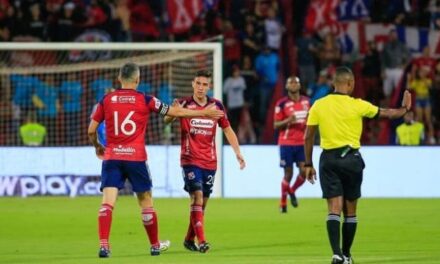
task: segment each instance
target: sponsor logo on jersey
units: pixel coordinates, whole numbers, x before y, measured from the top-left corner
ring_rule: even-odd
[[[191,104],[186,107],[189,109],[195,109],[197,106],[193,104]]]
[[[115,95],[111,97],[111,102],[116,103],[118,101],[118,97],[119,96]]]
[[[134,148],[130,147],[124,147],[121,145],[117,146],[119,147],[115,147],[111,150],[115,153],[118,154],[126,155],[130,155],[136,152],[136,150]]]
[[[190,124],[192,127],[207,128],[213,128],[214,126],[214,122],[213,120],[205,119],[200,119],[194,118],[196,119],[191,119]]]
[[[301,111],[295,111],[295,115],[297,119],[297,121],[304,121],[306,119],[308,112],[305,110]]]
[[[137,101],[136,100],[135,96],[119,96],[118,99],[118,103],[129,103],[133,104]]]
[[[208,130],[201,129],[195,128],[191,127],[193,128],[190,128],[190,134],[197,135],[210,136],[214,133],[212,131]]]

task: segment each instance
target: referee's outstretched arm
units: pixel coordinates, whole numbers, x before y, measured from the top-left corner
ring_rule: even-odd
[[[411,93],[407,90],[405,90],[402,102],[402,107],[400,108],[395,109],[387,108],[380,108],[379,111],[379,117],[383,118],[387,118],[394,119],[403,117],[407,112],[411,110]]]

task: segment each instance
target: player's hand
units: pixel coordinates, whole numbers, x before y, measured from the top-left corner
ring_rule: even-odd
[[[411,97],[411,93],[407,90],[406,91],[405,89],[404,94],[402,101],[402,107],[404,107],[408,110],[412,109],[411,108],[412,101]]]
[[[237,153],[239,154],[236,154],[237,161],[239,162],[240,168],[241,170],[245,168],[246,167],[246,163],[241,153]]]
[[[295,123],[296,119],[297,121],[295,114],[293,114],[287,118],[288,122],[286,123],[289,125]]]
[[[307,179],[310,183],[314,184],[317,179],[316,176],[316,172],[314,168],[312,167],[305,167],[304,170],[304,175],[305,179]]]
[[[97,157],[102,160],[104,159],[105,147],[101,144],[97,144],[99,145],[95,146],[95,152]]]
[[[224,112],[220,110],[218,110],[215,103],[210,104],[205,110],[205,113],[206,117],[212,118],[214,119],[218,119],[224,116]]]
[[[172,105],[172,106],[177,107],[184,107],[184,106],[186,103],[186,101],[181,102],[183,103],[178,103],[180,102],[176,99],[174,99]]]

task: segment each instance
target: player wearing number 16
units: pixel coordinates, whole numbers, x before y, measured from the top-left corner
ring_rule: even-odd
[[[151,245],[150,251],[151,255],[158,255],[169,247],[169,241],[160,242],[158,238],[158,222],[156,213],[153,207],[152,195],[151,191],[152,185],[151,175],[147,163],[147,154],[145,148],[145,134],[149,117],[151,112],[178,117],[192,117],[201,116],[214,119],[222,118],[223,111],[216,110],[214,106],[201,110],[190,110],[178,107],[169,106],[152,96],[146,95],[136,90],[140,80],[140,69],[135,63],[127,63],[121,67],[118,78],[122,88],[107,94],[102,98],[93,114],[88,130],[88,136],[96,151],[97,156],[102,159],[101,191],[103,192],[102,204],[99,211],[98,220],[100,246],[99,257],[110,257],[109,237],[112,220],[112,215],[119,189],[123,188],[126,180],[130,182],[134,191],[137,195],[139,205],[141,209],[141,218]],[[107,144],[105,148],[97,140],[97,128],[101,122],[105,122],[106,126]]]

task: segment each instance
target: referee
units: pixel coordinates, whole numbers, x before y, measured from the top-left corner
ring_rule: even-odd
[[[307,122],[305,138],[305,178],[313,184],[316,179],[316,172],[313,166],[312,158],[314,135],[319,125],[322,152],[319,164],[319,174],[323,196],[327,201],[328,209],[327,230],[331,247],[333,251],[332,263],[342,263],[349,264],[353,263],[350,250],[355,234],[357,225],[356,210],[357,201],[361,196],[361,186],[365,164],[359,152],[363,117],[371,118],[382,117],[393,119],[402,117],[411,107],[411,94],[405,90],[401,108],[395,109],[386,109],[375,106],[361,99],[356,99],[350,96],[355,85],[354,75],[348,67],[338,67],[336,71],[334,81],[334,93],[316,101],[310,110]],[[342,211],[344,215],[344,222],[342,226],[342,251],[340,244],[340,217]]]

